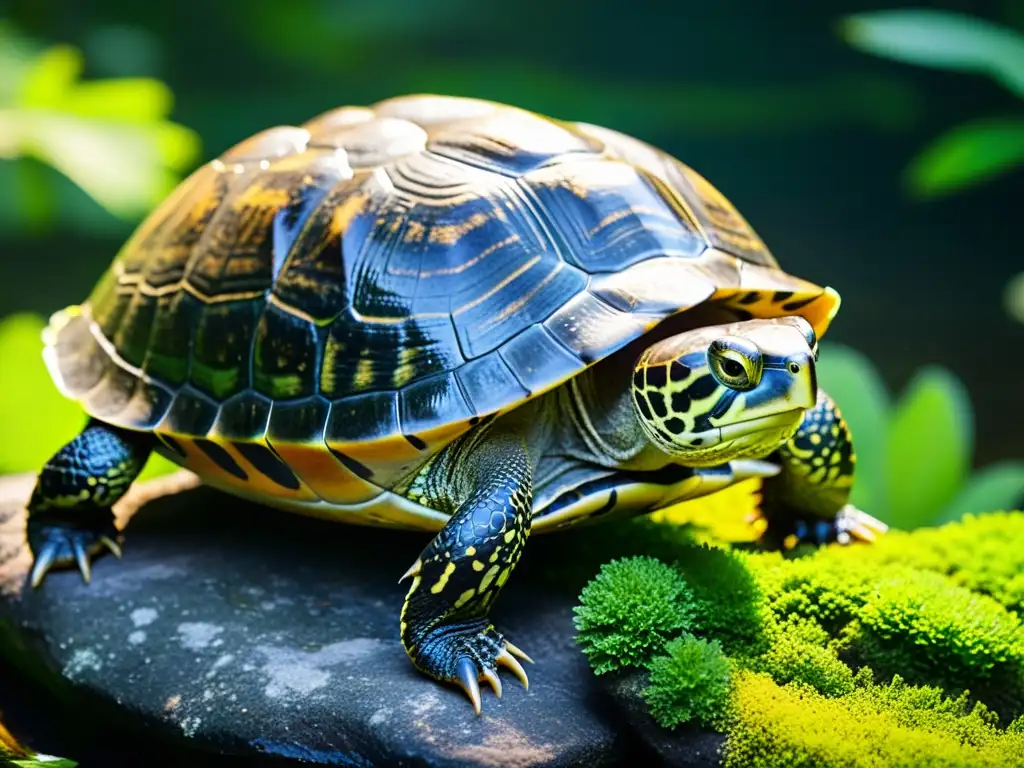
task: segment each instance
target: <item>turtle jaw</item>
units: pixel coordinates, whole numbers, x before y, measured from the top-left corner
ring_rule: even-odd
[[[678,445],[671,446],[671,452],[680,455],[686,465],[696,467],[707,467],[719,465],[737,459],[758,460],[766,457],[775,451],[795,434],[803,418],[804,408],[796,408],[785,412],[740,421],[683,436]]]

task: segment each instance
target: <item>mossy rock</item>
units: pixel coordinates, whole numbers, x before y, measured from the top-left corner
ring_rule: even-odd
[[[691,742],[694,728],[721,735],[723,765],[774,768],[785,766],[1024,766],[1024,629],[1021,619],[1024,560],[1024,512],[1001,512],[967,518],[940,528],[890,534],[871,546],[832,546],[800,555],[745,551],[688,543],[682,535],[640,527],[634,533],[650,536],[655,557],[622,558],[603,568],[587,587],[576,610],[577,640],[614,695],[634,699],[622,711],[646,707],[647,717],[660,724],[661,739]],[[631,621],[622,621],[616,595],[628,594],[631,607],[669,589],[674,611],[631,608]],[[606,654],[594,665],[595,647],[628,649],[617,656]],[[645,727],[635,714],[627,719],[636,729]]]

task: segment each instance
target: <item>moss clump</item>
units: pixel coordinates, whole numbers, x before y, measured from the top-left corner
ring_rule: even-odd
[[[852,645],[876,671],[903,676],[921,682],[940,684],[948,688],[972,688],[997,680],[1015,709],[1024,709],[1024,632],[1019,618],[992,599],[953,584],[945,577],[931,571],[910,571],[895,579],[882,580],[858,613],[858,624],[852,633]]]
[[[615,635],[590,661],[599,671],[630,666],[648,668],[652,681],[644,696],[654,717],[666,727],[697,720],[726,731],[734,765],[957,765],[1016,765],[1024,763],[1024,632],[1020,615],[1019,568],[1024,569],[1024,513],[996,513],[929,530],[890,534],[871,546],[825,547],[803,557],[733,551],[684,541],[655,533],[650,537],[661,560],[645,557],[617,561],[619,580],[595,579],[580,611],[600,606],[600,636]],[[656,629],[631,642],[628,614],[636,613],[638,582],[661,583],[679,612],[676,622],[648,604],[641,615],[656,618]],[[699,687],[712,677],[732,689],[729,707]],[[643,650],[613,658],[618,647]],[[595,644],[580,634],[584,650]],[[760,762],[741,762],[761,752]],[[651,525],[635,529],[646,535]]]
[[[575,626],[578,632],[577,639],[596,673],[601,674],[629,666],[642,666],[674,636],[691,625],[695,614],[695,598],[680,574],[669,566],[651,557],[637,557],[613,561],[603,566],[597,576],[581,593],[581,604],[575,608]]]
[[[664,727],[671,728],[696,720],[706,725],[713,726],[722,723],[730,695],[730,664],[717,641],[706,641],[686,633],[665,645],[665,654],[652,659],[649,665],[650,685],[642,692],[653,717]]]
[[[725,754],[726,768],[815,768],[840,765],[855,768],[955,768],[974,767],[1011,768],[1024,765],[1024,735],[994,727],[990,713],[983,708],[968,709],[965,698],[948,700],[936,689],[907,686],[897,679],[887,686],[875,686],[860,675],[856,690],[841,698],[827,698],[799,684],[780,686],[767,675],[743,670],[735,677],[733,710],[735,719],[730,728]]]
[[[750,660],[749,665],[752,669],[767,673],[779,684],[795,682],[809,686],[823,695],[832,697],[846,695],[854,690],[854,675],[850,668],[838,658],[835,645],[825,630],[813,620],[794,618],[778,625],[773,633],[767,651],[762,655]]]

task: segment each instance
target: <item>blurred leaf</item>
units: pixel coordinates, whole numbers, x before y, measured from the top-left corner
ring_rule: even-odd
[[[0,81],[15,73],[20,78],[8,99],[0,103],[0,158],[33,157],[55,168],[110,212],[126,220],[138,219],[161,201],[174,187],[199,156],[200,144],[195,132],[166,120],[172,105],[172,95],[167,86],[156,80],[141,78],[80,82],[83,62],[80,52],[71,46],[57,45],[40,52],[27,66],[7,72],[6,59],[0,58]],[[33,213],[48,209],[39,189],[31,190]]]
[[[888,433],[890,413],[890,397],[874,363],[860,352],[840,344],[821,342],[817,368],[818,384],[834,399],[850,428],[857,459],[854,482],[850,502],[885,521],[887,512],[886,485]]]
[[[1007,284],[1004,293],[1004,305],[1009,315],[1018,322],[1024,323],[1024,271],[1013,277]]]
[[[850,45],[875,55],[917,65],[989,75],[1018,94],[1024,95],[1024,37],[1011,29],[971,16],[938,10],[910,9],[869,12],[848,16],[841,23],[840,33]]]
[[[973,413],[968,394],[962,383],[947,370],[928,366],[915,377],[894,410],[889,433],[887,477],[888,497],[891,505],[887,521],[892,527],[907,530],[930,524],[939,510],[944,509],[967,479],[973,447]]]
[[[958,520],[965,514],[971,513],[976,514],[1014,509],[1024,496],[1024,462],[1008,461],[989,466],[975,474],[944,509],[930,523],[937,525]]]
[[[41,334],[45,324],[43,319],[37,315],[25,313],[10,316],[0,321],[0,399],[0,445],[0,473],[37,471],[56,449],[75,435],[85,422],[85,417],[80,407],[62,396],[53,384],[42,358]]]
[[[913,160],[907,171],[907,183],[912,192],[923,197],[936,197],[995,177],[1024,163],[1024,118],[980,119],[957,127],[937,139]]]

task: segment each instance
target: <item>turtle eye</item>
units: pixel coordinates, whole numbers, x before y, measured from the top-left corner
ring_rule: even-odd
[[[754,345],[744,339],[727,337],[713,341],[708,350],[708,361],[712,375],[722,384],[734,390],[748,390],[754,388],[760,381],[763,364],[760,352]]]

